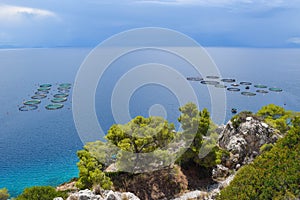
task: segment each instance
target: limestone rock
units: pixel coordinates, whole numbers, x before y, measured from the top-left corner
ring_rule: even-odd
[[[229,174],[229,169],[226,167],[222,165],[217,165],[216,168],[213,169],[212,174],[212,178],[215,180],[224,180]]]
[[[65,200],[61,197],[57,197],[52,200]]]
[[[237,126],[239,127],[234,127],[231,121],[228,122],[219,137],[218,143],[220,147],[229,151],[231,155],[230,154],[230,159],[226,161],[222,164],[231,169],[238,168],[242,165],[252,162],[254,158],[258,155],[259,149],[263,144],[270,143],[274,143],[278,138],[276,131],[265,123],[258,119],[251,117],[246,117],[244,121]],[[237,167],[238,163],[240,165]]]
[[[110,190],[103,191],[103,194],[101,195],[97,195],[93,192],[87,189],[86,190],[82,190],[78,192],[76,192],[70,195],[67,199],[68,200],[124,200],[122,199],[131,200],[140,200],[138,197],[133,194],[129,192],[125,192],[123,193],[119,192],[115,192]]]
[[[201,200],[206,198],[208,194],[206,193],[208,192],[204,192],[202,191],[197,190],[195,191],[188,192],[179,197],[172,199],[173,200]]]

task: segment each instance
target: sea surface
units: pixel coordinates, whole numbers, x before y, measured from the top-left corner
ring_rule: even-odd
[[[78,70],[91,49],[85,48],[59,48],[55,49],[0,49],[0,160],[0,188],[4,187],[8,188],[11,195],[16,197],[26,187],[37,185],[50,185],[55,186],[78,176],[76,151],[82,149],[83,145],[74,124],[72,112],[72,90],[62,109],[56,110],[47,110],[43,107],[50,102],[51,95],[58,93],[57,88],[59,83],[69,83],[74,84]],[[300,49],[258,49],[236,48],[205,48],[220,71],[222,78],[235,78],[237,82],[246,81],[256,84],[263,84],[269,87],[277,87],[282,88],[283,92],[270,92],[266,94],[258,94],[252,97],[244,96],[239,92],[230,92],[225,90],[226,98],[226,119],[220,123],[225,123],[232,117],[231,109],[235,107],[238,111],[247,110],[255,112],[265,105],[273,103],[290,110],[300,111]],[[95,97],[96,101],[95,108],[100,127],[106,132],[115,121],[111,106],[111,100],[114,88],[118,80],[134,66],[146,63],[153,63],[157,57],[164,64],[173,67],[185,77],[199,75],[183,61],[161,52],[150,51],[146,52],[138,52],[134,55],[128,55],[113,62],[99,81]],[[147,84],[141,86],[128,97],[115,101],[121,105],[128,103],[131,118],[140,115],[147,116],[157,114],[165,117],[179,129],[177,119],[180,114],[178,110],[179,104],[176,93],[167,87],[157,84]],[[28,100],[34,94],[39,84],[48,83],[53,84],[47,99],[43,99],[37,110],[24,112],[18,110],[24,100]],[[210,95],[206,87],[213,87],[194,82],[190,83],[197,96],[200,109],[207,107],[211,111]],[[255,88],[251,86],[249,91],[255,92]],[[244,87],[240,86],[242,91],[247,91]],[[148,74],[148,76],[155,76],[155,74]]]

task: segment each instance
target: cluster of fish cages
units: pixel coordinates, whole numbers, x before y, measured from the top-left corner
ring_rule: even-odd
[[[222,78],[218,76],[212,75],[208,76],[205,77],[207,78],[197,77],[187,77],[187,80],[192,81],[198,81],[202,84],[207,85],[211,85],[217,88],[226,89],[227,91],[234,92],[240,92],[241,95],[246,96],[256,96],[256,94],[266,94],[270,92],[280,92],[284,91],[280,88],[276,87],[268,87],[267,85],[259,84],[253,84],[252,82],[244,81],[240,81],[240,82],[233,78]],[[250,89],[254,90],[256,91],[250,91]]]
[[[257,84],[247,81],[239,81],[234,78],[222,78],[218,76],[212,75],[208,76],[204,77],[206,78],[200,77],[187,77],[188,82],[189,81],[196,81],[200,82],[200,84],[213,86],[213,87],[227,90],[229,92],[238,92],[242,95],[244,96],[251,97],[255,96],[258,94],[263,94],[263,95],[267,94],[271,92],[279,93],[283,91],[283,89],[276,87],[272,87],[262,84]],[[231,112],[233,113],[237,113],[237,109],[236,108],[232,108]]]
[[[54,85],[46,83],[48,84],[43,84],[39,85],[39,86],[29,100],[25,100],[19,108],[18,107],[19,111],[28,111],[37,110],[43,101],[47,98],[49,102],[45,105],[45,109],[48,110],[56,110],[60,109],[64,107],[63,103],[67,101],[70,91],[72,85],[69,83],[64,83],[58,84],[58,86],[55,91],[56,92],[55,94],[51,94],[52,88],[53,90],[53,86]]]

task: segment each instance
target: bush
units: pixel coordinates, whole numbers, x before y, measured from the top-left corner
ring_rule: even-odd
[[[35,187],[27,188],[25,189],[22,194],[17,197],[16,200],[52,200],[56,197],[68,198],[67,197],[67,193],[65,192],[56,191],[55,188],[54,188],[50,186],[33,186]]]
[[[7,200],[10,196],[7,189],[6,188],[2,188],[1,190],[0,188],[0,200]]]
[[[108,178],[102,170],[103,170],[102,164],[99,161],[99,160],[94,157],[90,154],[90,152],[85,149],[77,152],[77,154],[80,160],[77,164],[78,165],[79,173],[79,178],[77,182],[76,181],[76,186],[80,189],[84,189],[88,188],[89,189],[93,189],[93,186],[98,185],[104,189],[110,189],[112,186],[112,181],[111,183],[109,176]]]
[[[292,117],[295,114],[290,111],[288,111],[281,107],[273,104],[269,104],[269,105],[262,107],[257,113],[257,115],[263,117],[266,122],[273,127],[279,130],[282,134],[289,130],[289,122]]]

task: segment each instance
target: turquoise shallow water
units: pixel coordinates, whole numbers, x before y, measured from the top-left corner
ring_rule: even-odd
[[[18,107],[24,99],[28,99],[37,88],[37,84],[46,83],[54,84],[51,93],[54,94],[58,83],[67,82],[74,83],[77,71],[90,49],[22,49],[18,50],[0,50],[0,104],[0,188],[7,187],[12,195],[16,196],[26,187],[36,185],[57,185],[68,180],[73,177],[78,175],[76,164],[77,160],[76,151],[82,148],[82,144],[76,131],[71,110],[72,101],[70,96],[63,109],[54,111],[47,111],[42,107],[51,100],[45,99],[39,109],[31,112],[19,112]],[[232,116],[230,112],[232,107],[242,110],[256,111],[262,106],[270,103],[274,103],[289,109],[300,111],[300,49],[246,49],[224,48],[207,48],[210,54],[224,78],[235,78],[240,81],[246,81],[280,87],[285,91],[281,93],[272,93],[250,97],[243,96],[239,93],[227,92],[226,121]],[[150,62],[153,58],[158,57],[181,72],[185,76],[191,76],[195,73],[182,61],[178,60],[174,61],[170,55],[160,55],[155,52],[146,52],[146,56],[140,55],[138,59],[129,55],[127,59],[116,62],[107,71],[99,83],[96,95],[96,110],[100,125],[106,131],[114,122],[110,102],[111,93],[117,80],[134,65],[145,62]],[[133,93],[129,102],[131,116],[141,115],[148,116],[150,107],[155,104],[162,104],[167,112],[167,118],[178,127],[177,118],[179,114],[178,108],[179,104],[174,94],[166,88],[153,84],[141,87]],[[208,107],[210,110],[210,98],[205,85],[201,85],[197,82],[190,82],[198,97],[200,108]],[[121,64],[124,68],[118,68]]]

